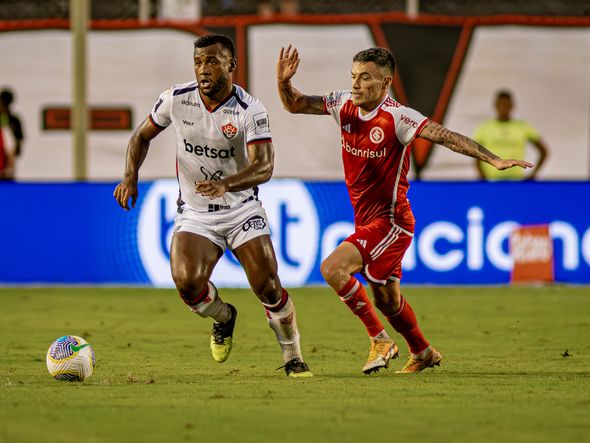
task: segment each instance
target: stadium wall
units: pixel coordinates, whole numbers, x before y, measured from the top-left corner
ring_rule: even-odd
[[[93,285],[99,284],[172,286],[169,265],[169,248],[178,192],[176,180],[158,180],[140,183],[137,207],[129,212],[122,211],[112,196],[114,183],[0,183],[0,200],[2,204],[0,258],[0,285],[60,284]],[[403,264],[403,283],[447,285],[503,284],[508,282],[512,264],[508,251],[508,237],[515,226],[526,224],[548,224],[554,245],[556,281],[564,283],[590,284],[590,208],[583,199],[590,194],[590,182],[527,182],[519,183],[442,182],[417,182],[411,186],[409,194],[417,221],[415,238]],[[282,281],[287,286],[324,284],[319,269],[320,262],[353,230],[352,212],[344,183],[275,179],[261,187],[261,199],[268,214]],[[243,271],[231,254],[225,253],[215,271],[213,279],[218,286],[243,287],[247,284]]]
[[[299,47],[303,60],[295,84],[305,92],[318,94],[349,87],[350,59],[358,50],[375,45],[391,47],[400,65],[393,92],[400,101],[464,134],[472,134],[477,122],[492,116],[492,96],[499,87],[514,90],[517,106],[515,118],[524,118],[537,126],[552,152],[538,178],[546,180],[586,180],[590,178],[590,59],[590,17],[570,18],[505,16],[495,17],[452,17],[422,16],[411,22],[402,13],[329,16],[309,16],[268,20],[250,16],[205,19],[196,24],[176,24],[168,22],[94,21],[88,38],[89,102],[91,107],[130,108],[133,128],[145,118],[162,90],[193,77],[191,58],[193,39],[209,31],[223,31],[236,39],[239,61],[235,79],[262,100],[269,111],[277,153],[275,176],[309,179],[341,179],[338,127],[329,117],[293,116],[283,110],[277,96],[274,75],[279,46],[292,43]],[[16,173],[20,180],[66,180],[72,178],[71,134],[66,131],[43,129],[43,109],[69,106],[71,99],[71,39],[65,19],[21,22],[0,22],[1,86],[11,86],[17,94],[15,109],[23,118],[27,139]],[[113,180],[121,174],[130,130],[108,131],[89,131],[89,178]],[[477,177],[472,162],[445,149],[417,144],[413,147],[414,165],[425,166],[420,178],[460,180]],[[167,130],[154,143],[142,171],[144,179],[174,176],[174,136]],[[530,152],[527,159],[536,160]]]

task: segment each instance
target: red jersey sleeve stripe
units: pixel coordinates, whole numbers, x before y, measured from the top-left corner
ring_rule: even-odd
[[[148,116],[149,120],[152,124],[155,127],[159,129],[165,129],[167,128],[156,123],[151,114],[150,113],[149,118]]]
[[[258,144],[267,143],[272,143],[272,139],[270,138],[264,138],[260,139],[257,139],[248,141],[247,144],[248,145]]]

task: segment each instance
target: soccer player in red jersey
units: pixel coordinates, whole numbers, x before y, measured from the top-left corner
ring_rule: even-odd
[[[443,357],[423,336],[411,306],[402,295],[400,287],[402,257],[412,241],[414,229],[414,217],[406,195],[409,187],[407,176],[410,164],[410,143],[417,136],[442,145],[456,152],[484,161],[499,170],[515,167],[529,168],[533,165],[522,160],[502,159],[466,136],[451,131],[410,108],[403,106],[387,94],[396,68],[392,53],[385,48],[370,48],[354,55],[351,74],[352,89],[348,91],[337,91],[324,95],[305,95],[292,86],[291,80],[297,71],[300,61],[297,49],[290,45],[281,49],[277,65],[277,75],[279,94],[285,109],[292,113],[331,115],[340,126],[345,180],[354,210],[355,232],[344,241],[322,262],[321,274],[349,308],[363,323],[371,340],[371,350],[362,372],[368,374],[388,367],[389,361],[398,356],[398,347],[385,330],[362,284],[353,276],[360,271],[366,278],[373,293],[375,305],[383,314],[396,331],[402,335],[409,346],[410,358],[400,373],[419,372],[428,367],[439,365]]]

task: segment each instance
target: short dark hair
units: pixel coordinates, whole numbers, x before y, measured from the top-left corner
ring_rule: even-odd
[[[499,90],[496,94],[496,100],[500,99],[501,98],[506,98],[512,100],[512,92],[506,89],[501,89],[503,90]]]
[[[383,67],[390,71],[393,76],[395,69],[395,60],[392,53],[388,49],[379,47],[374,47],[358,52],[353,58],[353,62],[358,62],[362,63],[371,62],[375,63],[378,66]]]
[[[221,34],[207,34],[197,39],[194,43],[194,49],[208,47],[218,43],[231,54],[231,58],[235,58],[235,47],[233,42],[231,38],[225,35]]]
[[[14,96],[11,90],[7,89],[3,89],[0,93],[0,102],[5,105],[4,106],[8,108],[12,102],[13,102]]]

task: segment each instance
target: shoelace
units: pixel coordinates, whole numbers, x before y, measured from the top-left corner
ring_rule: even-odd
[[[219,345],[225,344],[224,343],[224,326],[223,324],[214,322],[212,334],[214,338],[214,342]]]
[[[299,370],[303,371],[308,370],[307,364],[299,360],[294,359],[279,367],[275,370],[285,369],[287,373],[288,372],[298,372],[295,370]]]
[[[386,354],[385,350],[386,350],[390,343],[386,341],[377,341],[372,343],[369,355],[369,360],[375,360],[378,356],[382,356]]]

